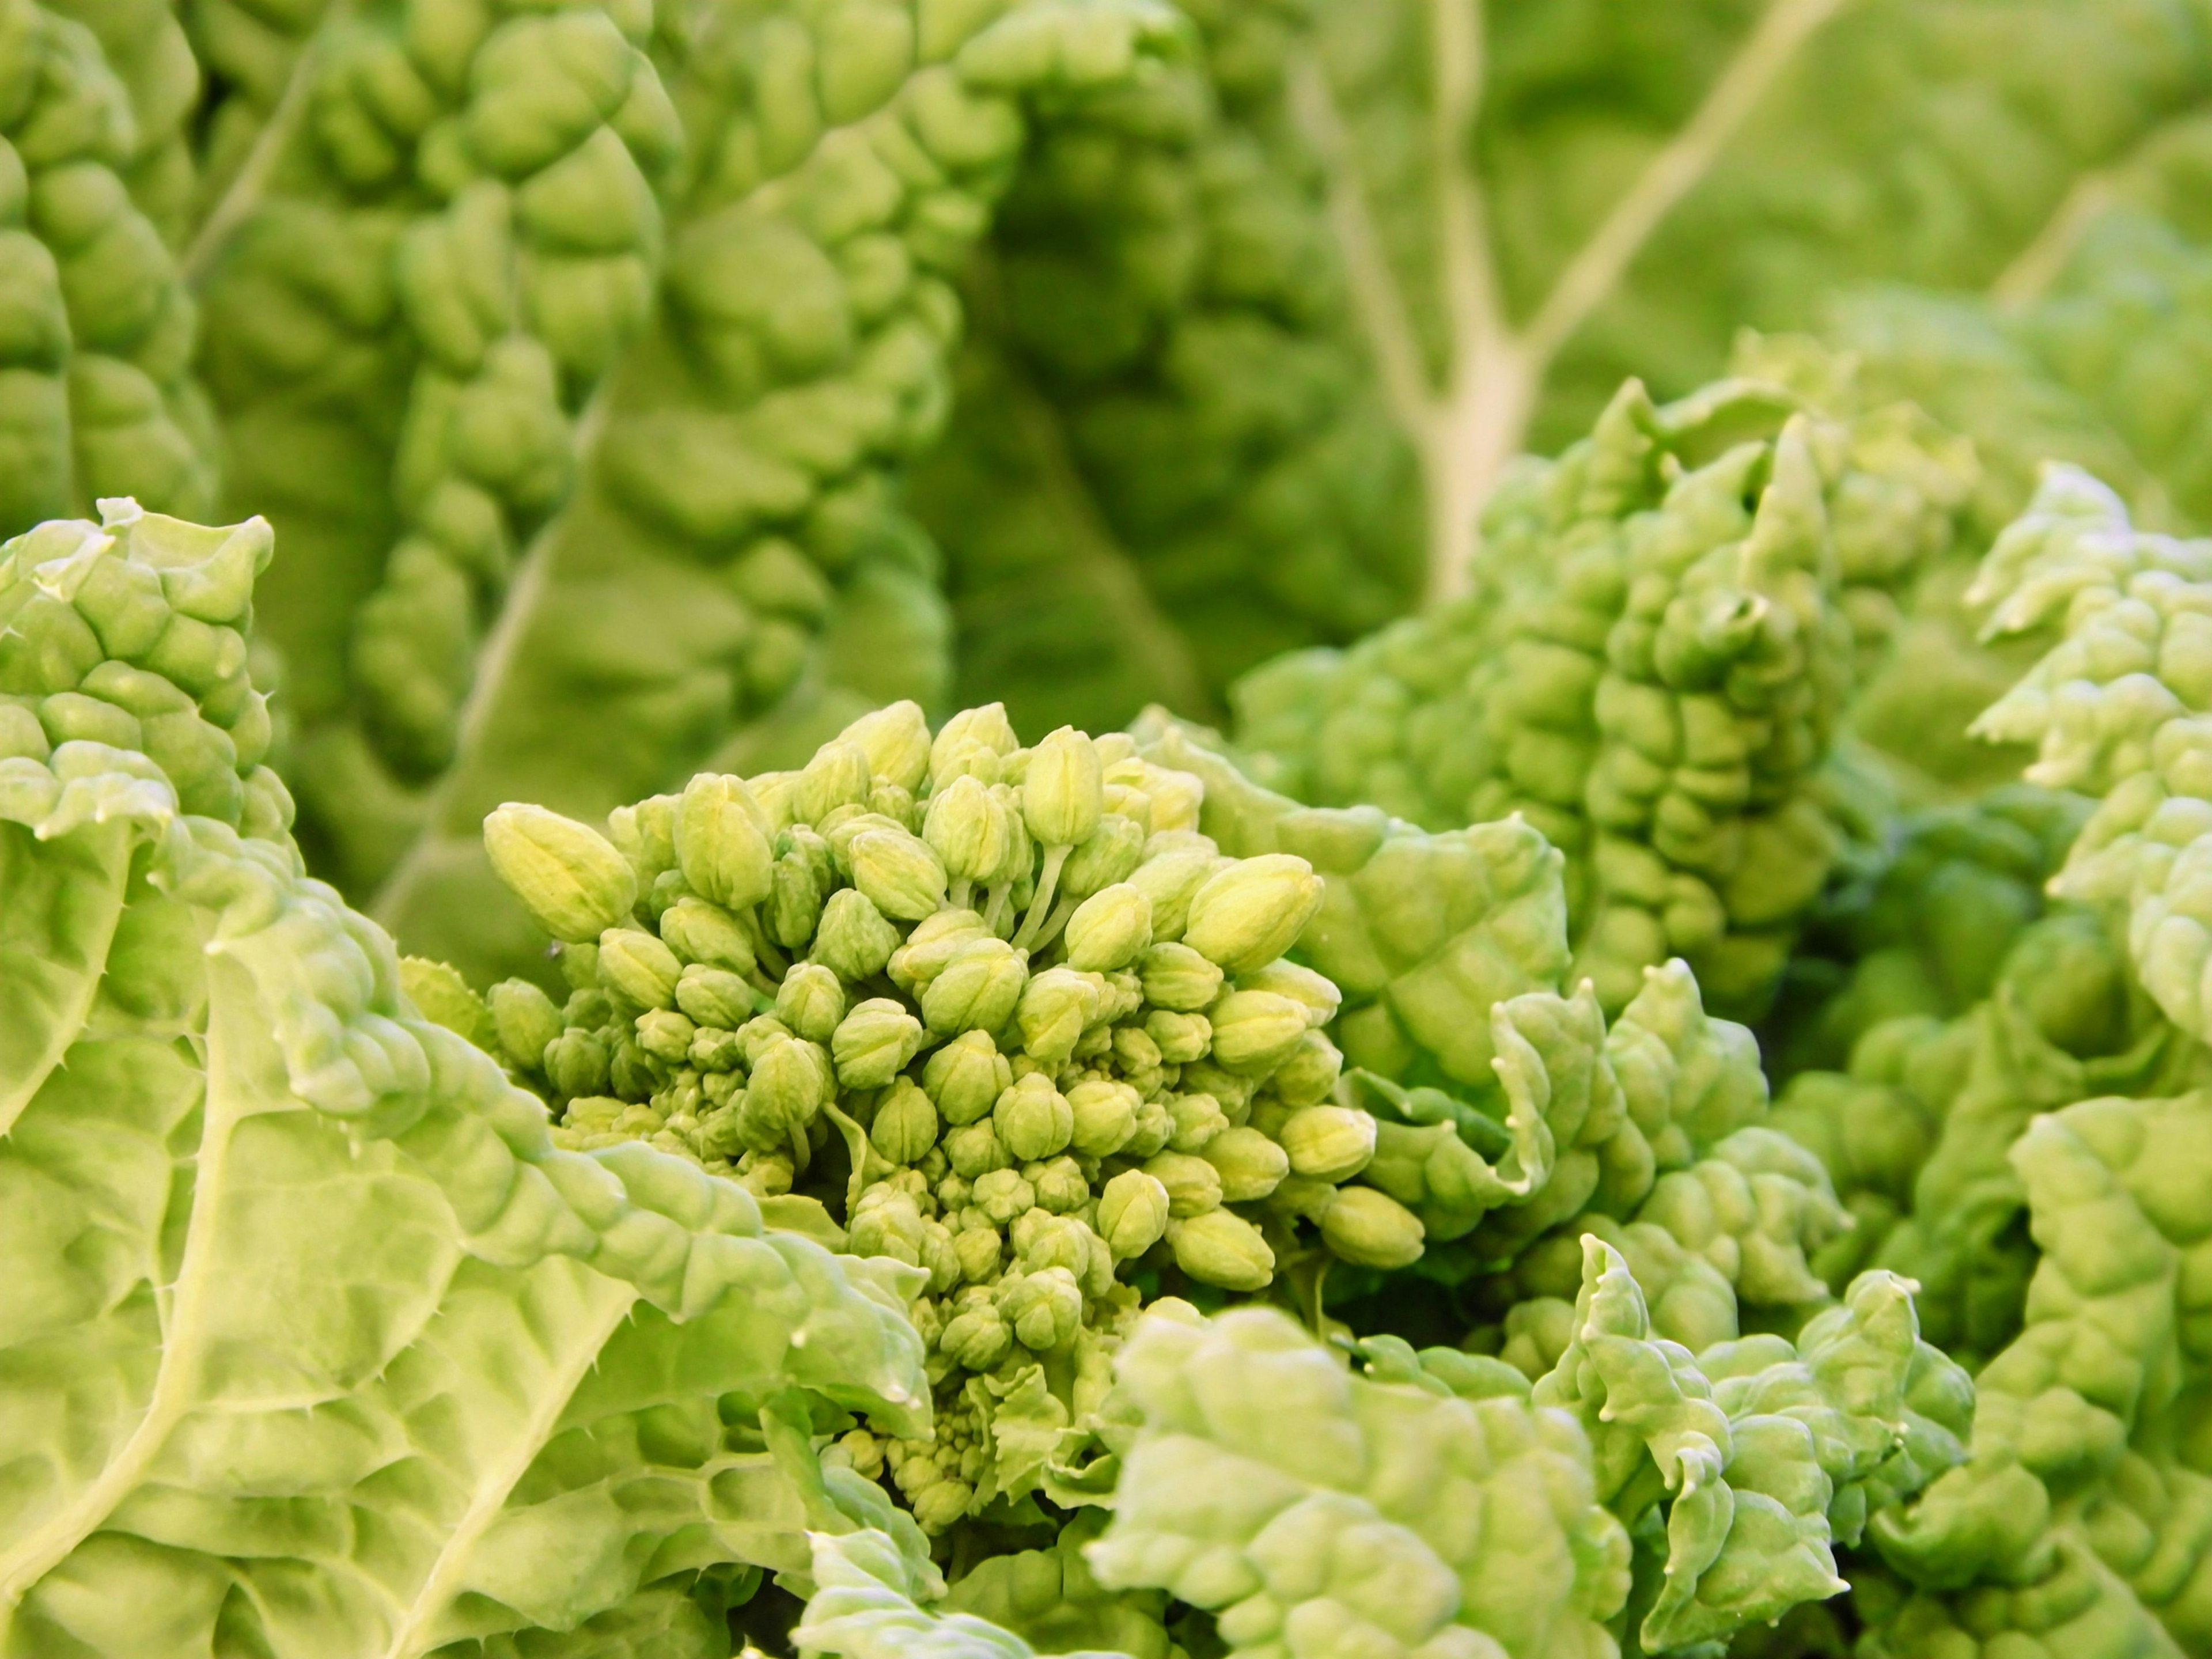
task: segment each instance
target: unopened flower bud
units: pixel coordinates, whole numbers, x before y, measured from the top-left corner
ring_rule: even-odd
[[[1193,897],[1182,940],[1232,975],[1255,969],[1281,956],[1296,940],[1319,908],[1324,896],[1323,884],[1305,860],[1291,854],[1272,854],[1240,860],[1210,878]]]
[[[720,1073],[735,1072],[741,1057],[740,1040],[735,1031],[702,1024],[696,1032],[687,1058],[690,1064],[703,1072]],[[711,1079],[706,1081],[711,1089]]]
[[[1024,815],[1030,834],[1044,847],[1074,846],[1090,836],[1103,814],[1103,769],[1096,747],[1087,736],[1065,726],[1048,735],[1030,754],[1022,785]]]
[[[1036,1202],[1033,1188],[1018,1171],[1009,1167],[984,1172],[975,1178],[972,1202],[993,1224],[1002,1228],[1029,1211]]]
[[[1072,1140],[1075,1152],[1093,1158],[1110,1156],[1125,1147],[1134,1132],[1141,1099],[1134,1089],[1123,1082],[1093,1078],[1075,1085],[1066,1097],[1071,1111]]]
[[[1174,1132],[1173,1118],[1164,1103],[1157,1099],[1142,1102],[1138,1109],[1134,1125],[1129,1138],[1121,1149],[1122,1155],[1133,1159],[1147,1159],[1165,1148]]]
[[[1265,1076],[1288,1056],[1309,1029],[1304,1005],[1273,992],[1235,991],[1222,998],[1210,1012],[1212,1034],[1212,1059],[1218,1066],[1242,1076]]]
[[[820,1047],[811,1041],[787,1036],[771,1041],[751,1068],[746,1096],[753,1114],[789,1127],[803,1126],[816,1117],[823,1103],[832,1096],[832,1079],[828,1059]]]
[[[791,1037],[795,1034],[782,1020],[773,1014],[763,1014],[748,1021],[736,1032],[744,1065],[748,1070],[759,1064],[762,1056],[775,1041]]]
[[[674,849],[684,879],[696,894],[732,910],[748,908],[769,896],[774,858],[766,816],[741,779],[730,775],[702,773],[692,779],[683,793],[674,823]]]
[[[902,700],[860,717],[841,732],[836,741],[855,744],[865,753],[872,775],[908,792],[917,789],[928,769],[931,738],[921,707],[911,700]]]
[[[861,804],[867,799],[872,773],[866,752],[857,744],[835,740],[822,746],[802,770],[793,792],[792,802],[796,819],[811,824],[818,823],[840,806]]]
[[[732,915],[717,905],[696,896],[683,896],[661,913],[658,925],[660,937],[685,962],[707,964],[739,974],[750,973],[757,964],[751,941]]]
[[[1000,757],[1012,753],[1018,747],[1018,740],[1006,718],[1003,703],[996,702],[957,713],[945,725],[932,744],[929,760],[933,777],[937,776],[942,760],[972,746]]]
[[[847,849],[854,883],[886,917],[917,921],[935,914],[944,904],[946,890],[945,868],[927,842],[902,830],[871,830],[853,837]]]
[[[963,1310],[948,1321],[938,1340],[939,1351],[957,1364],[972,1371],[988,1371],[1003,1359],[1012,1346],[1012,1331],[997,1308],[987,1304]],[[964,1241],[984,1235],[963,1234],[955,1242],[966,1269],[969,1255]],[[996,1265],[996,1239],[992,1237],[993,1266]],[[970,1281],[981,1279],[984,1274],[969,1273]]]
[[[951,1243],[961,1277],[972,1285],[988,1281],[998,1273],[1003,1261],[1003,1241],[997,1229],[981,1222],[980,1213],[971,1212],[978,1224],[952,1235]]]
[[[1010,827],[1006,808],[994,798],[989,787],[973,776],[963,776],[931,799],[924,821],[923,838],[938,854],[951,878],[987,882],[1006,858]]]
[[[1317,1104],[1329,1097],[1341,1073],[1343,1055],[1320,1030],[1308,1030],[1268,1077],[1268,1086],[1275,1097],[1291,1106]]]
[[[908,1164],[917,1162],[935,1145],[939,1127],[937,1112],[926,1093],[910,1082],[902,1079],[877,1108],[877,1114],[870,1130],[870,1139],[877,1152],[893,1164]]]
[[[1337,1016],[1343,998],[1335,983],[1314,969],[1280,957],[1252,970],[1238,974],[1237,988],[1242,990],[1268,991],[1289,997],[1305,1006],[1309,1025],[1316,1029],[1324,1027]]]
[[[516,1067],[534,1072],[541,1069],[546,1048],[562,1034],[563,1024],[559,1011],[544,990],[526,980],[508,979],[493,986],[485,999],[501,1049]]]
[[[1166,1102],[1174,1127],[1169,1146],[1176,1152],[1191,1153],[1200,1152],[1216,1137],[1231,1126],[1218,1101],[1211,1095],[1200,1092],[1180,1095]]]
[[[1230,1127],[1207,1142],[1200,1154],[1215,1170],[1220,1180],[1223,1203],[1241,1203],[1264,1198],[1273,1193],[1290,1171],[1289,1158],[1282,1147],[1254,1127]]]
[[[924,1035],[921,1024],[896,1001],[880,998],[866,1000],[856,1005],[836,1028],[830,1042],[839,1080],[846,1088],[855,1090],[878,1089],[889,1084],[921,1048]]]
[[[1035,1352],[1049,1352],[1072,1341],[1081,1323],[1084,1300],[1075,1275],[1066,1267],[1051,1267],[1025,1273],[1007,1285],[1001,1311],[1012,1324],[1018,1340]]]
[[[1188,831],[1155,835],[1147,840],[1142,861],[1128,879],[1146,893],[1152,906],[1154,938],[1162,940],[1180,940],[1186,926],[1190,905],[1198,890],[1227,864],[1211,839]]]
[[[676,1004],[697,1025],[734,1030],[752,1018],[756,1008],[753,988],[737,974],[695,963],[684,968],[674,989]]]
[[[1364,1186],[1340,1188],[1334,1200],[1320,1214],[1319,1225],[1323,1239],[1334,1254],[1347,1262],[1379,1269],[1393,1269],[1408,1266],[1424,1253],[1425,1228],[1419,1218],[1387,1194]]]
[[[889,975],[900,988],[917,998],[963,945],[975,940],[995,937],[975,911],[947,909],[938,912],[917,924],[888,963]]]
[[[1026,1051],[1042,1063],[1055,1066],[1070,1057],[1085,1029],[1096,1020],[1101,1011],[1101,982],[1071,969],[1059,966],[1030,976],[1018,1004],[1018,1017]]]
[[[1075,1123],[1070,1103],[1053,1086],[1052,1079],[1042,1073],[1031,1073],[1007,1089],[996,1103],[993,1118],[1000,1140],[1016,1161],[1029,1162],[1049,1157],[1068,1146]]]
[[[572,1028],[562,1033],[544,1050],[544,1073],[557,1094],[568,1097],[588,1097],[599,1095],[607,1087],[610,1077],[610,1058],[604,1041],[592,1032]]]
[[[1176,1261],[1185,1273],[1198,1281],[1231,1291],[1252,1291],[1264,1288],[1273,1279],[1274,1255],[1258,1231],[1231,1211],[1218,1208],[1171,1224],[1167,1234]]]
[[[635,872],[619,850],[590,827],[535,805],[509,802],[491,814],[484,821],[484,842],[495,871],[551,937],[563,941],[586,942],[627,921],[639,893]]]
[[[1196,1012],[1209,1006],[1217,997],[1224,980],[1222,969],[1185,943],[1154,944],[1141,954],[1139,968],[1144,998],[1156,1008],[1180,1012]]]
[[[1029,976],[1026,953],[994,937],[986,936],[963,943],[920,996],[923,1015],[929,1030],[935,1033],[1001,1030],[1013,1015]]]
[[[1142,1166],[1144,1172],[1159,1181],[1170,1195],[1171,1217],[1182,1220],[1218,1207],[1223,1199],[1219,1176],[1212,1165],[1200,1157],[1165,1151],[1149,1158]]]
[[[947,1123],[957,1127],[973,1123],[992,1113],[998,1097],[1012,1084],[1011,1066],[987,1032],[970,1030],[933,1052],[923,1071],[923,1085]]]
[[[951,1167],[961,1176],[973,1183],[988,1173],[1007,1169],[1012,1162],[991,1121],[987,1119],[951,1129],[940,1143]]]
[[[817,963],[798,963],[788,970],[776,995],[775,1014],[793,1032],[814,1042],[826,1042],[845,1015],[847,1004],[843,988],[832,970]]]
[[[671,1007],[682,966],[672,951],[656,936],[635,927],[610,927],[600,937],[597,967],[602,984],[643,1009]]]
[[[1163,1063],[1182,1065],[1200,1060],[1211,1051],[1212,1024],[1204,1014],[1173,1012],[1156,1008],[1146,1018],[1143,1030],[1152,1042]]]
[[[797,851],[780,854],[774,866],[770,895],[763,908],[763,918],[769,935],[786,950],[803,947],[815,933],[827,884],[813,861]]]
[[[696,1027],[691,1019],[675,1011],[654,1009],[639,1017],[635,1024],[640,1048],[672,1066],[684,1062]]]
[[[1090,1188],[1074,1158],[1062,1155],[1024,1170],[1036,1194],[1036,1202],[1042,1210],[1056,1214],[1064,1214],[1081,1207],[1090,1198]]]
[[[1159,1181],[1142,1170],[1126,1170],[1109,1180],[1100,1196],[1097,1212],[1099,1230],[1115,1258],[1124,1260],[1140,1255],[1164,1236],[1170,1216],[1170,1194]]]
[[[1083,901],[1070,918],[1064,933],[1067,965],[1079,970],[1104,972],[1122,968],[1136,959],[1151,942],[1151,911],[1149,901],[1134,887],[1121,882],[1099,890]]]
[[[1060,890],[1068,897],[1081,899],[1127,879],[1138,869],[1146,837],[1142,828],[1133,820],[1119,813],[1103,813],[1089,836],[1075,848],[1066,861],[1060,877]]]
[[[1361,1109],[1333,1106],[1313,1106],[1294,1111],[1282,1126],[1279,1137],[1293,1170],[1299,1176],[1334,1183],[1345,1181],[1364,1169],[1373,1156],[1376,1140],[1376,1120]]]
[[[854,889],[842,889],[831,895],[824,908],[809,954],[811,960],[827,967],[845,981],[861,981],[881,972],[901,944],[899,933],[863,892]]]

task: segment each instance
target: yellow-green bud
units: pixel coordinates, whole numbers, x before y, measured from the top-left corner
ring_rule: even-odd
[[[924,1019],[933,1033],[1001,1030],[1012,1017],[1029,976],[1026,953],[996,938],[987,936],[963,943],[920,997]]]
[[[1199,1152],[1214,1138],[1231,1126],[1218,1101],[1213,1096],[1200,1092],[1179,1095],[1166,1103],[1175,1127],[1169,1144],[1174,1152],[1183,1153]]]
[[[1103,812],[1103,767],[1095,745],[1087,736],[1065,726],[1048,735],[1029,754],[1022,787],[1024,817],[1030,834],[1045,847],[1073,846],[1086,839],[1097,825]]]
[[[1068,897],[1082,898],[1127,880],[1139,866],[1145,838],[1144,831],[1135,821],[1119,813],[1103,814],[1092,832],[1073,850],[1066,861],[1060,876],[1060,889]]]
[[[869,999],[856,1005],[835,1030],[831,1043],[838,1079],[847,1089],[861,1090],[880,1088],[890,1083],[920,1049],[924,1037],[921,1024],[896,1001],[888,999]]]
[[[1164,1186],[1153,1176],[1133,1169],[1116,1175],[1107,1182],[1100,1196],[1097,1211],[1098,1228],[1115,1257],[1124,1260],[1140,1255],[1164,1236],[1169,1218],[1170,1196]]]
[[[1082,902],[1067,921],[1065,935],[1067,965],[1079,970],[1103,972],[1122,968],[1137,958],[1151,942],[1151,909],[1149,901],[1134,886],[1121,883],[1103,888]]]
[[[1305,1006],[1309,1026],[1317,1029],[1326,1026],[1337,1015],[1341,1001],[1341,993],[1333,981],[1312,969],[1279,958],[1237,976],[1237,989],[1273,992],[1292,999]]]
[[[734,1031],[754,1015],[756,1000],[751,985],[738,975],[719,969],[693,963],[683,969],[675,988],[675,1003],[696,1024]]]
[[[1146,895],[1152,906],[1154,934],[1160,940],[1176,940],[1182,937],[1192,901],[1198,890],[1227,864],[1210,839],[1188,831],[1151,836],[1146,844],[1144,859],[1128,879]]]
[[[1002,1228],[1035,1206],[1035,1190],[1018,1171],[1010,1167],[984,1172],[974,1178],[973,1206],[994,1224]]]
[[[872,771],[866,751],[856,744],[835,739],[819,749],[800,774],[791,799],[795,818],[808,823],[818,823],[840,806],[866,803],[870,789]]]
[[[1222,1202],[1233,1204],[1260,1200],[1273,1193],[1290,1171],[1289,1159],[1284,1149],[1255,1127],[1239,1127],[1226,1129],[1207,1142],[1200,1154],[1216,1170],[1221,1183]]]
[[[1024,1173],[1036,1191],[1038,1206],[1054,1214],[1063,1214],[1081,1208],[1090,1197],[1090,1188],[1078,1163],[1064,1154],[1024,1170]]]
[[[814,1042],[826,1042],[845,1015],[847,1004],[844,988],[831,969],[817,963],[796,963],[787,972],[775,1000],[775,1014],[791,1031]]]
[[[864,832],[875,831],[902,836],[911,833],[897,819],[855,805],[837,808],[817,826],[820,839],[831,855],[833,871],[848,879],[852,874],[851,858],[852,843]]]
[[[1000,784],[992,787],[992,798],[1000,809],[1006,833],[1005,856],[985,879],[989,885],[1013,884],[1029,878],[1035,872],[1036,849],[1023,815],[1019,793],[1008,785]]]
[[[941,786],[945,780],[937,775],[946,768],[948,763],[964,750],[979,750],[1000,757],[1011,754],[1018,747],[1018,740],[1006,718],[1003,704],[996,702],[955,714],[945,725],[932,744],[929,759],[932,776]]]
[[[543,1063],[546,1077],[558,1094],[568,1097],[598,1096],[607,1085],[610,1075],[608,1054],[603,1040],[593,1032],[573,1029],[562,1032],[544,1049]]]
[[[825,966],[846,981],[860,981],[882,972],[902,941],[896,930],[863,892],[854,889],[842,889],[831,895],[823,912],[810,952],[811,960]]]
[[[1006,1285],[1002,1312],[1012,1324],[1018,1340],[1035,1352],[1048,1352],[1070,1343],[1082,1323],[1083,1299],[1075,1275],[1064,1267],[1051,1267],[1023,1274]]]
[[[602,984],[643,1008],[671,1007],[682,965],[657,936],[633,927],[611,927],[601,934],[599,943],[598,970]]]
[[[994,937],[976,911],[948,909],[935,913],[915,926],[903,945],[891,956],[887,968],[893,982],[916,998],[964,945],[975,940]]]
[[[1167,1145],[1174,1132],[1173,1119],[1164,1103],[1158,1100],[1143,1101],[1137,1111],[1134,1126],[1129,1139],[1121,1150],[1124,1156],[1135,1159],[1146,1159],[1161,1152]]]
[[[661,872],[677,867],[674,830],[679,797],[665,793],[613,810],[608,816],[609,837],[629,862],[641,889]]]
[[[895,1085],[878,1107],[870,1130],[870,1139],[878,1152],[893,1164],[908,1164],[919,1161],[935,1145],[939,1126],[936,1110],[925,1092],[903,1079]]]
[[[811,1122],[832,1092],[832,1077],[827,1056],[817,1043],[793,1036],[771,1040],[752,1067],[746,1092],[750,1114],[772,1125],[781,1125],[784,1131]]]
[[[660,938],[686,962],[705,963],[741,975],[753,971],[757,958],[750,940],[735,919],[720,907],[697,896],[684,896],[663,911],[658,923]]]
[[[1232,1073],[1253,1077],[1266,1075],[1288,1056],[1309,1029],[1305,1006],[1291,998],[1267,991],[1235,991],[1222,998],[1210,1012],[1212,1035],[1212,1058],[1217,1065]]]
[[[1042,1159],[1060,1152],[1068,1146],[1075,1127],[1071,1104],[1053,1085],[1052,1079],[1043,1073],[1032,1073],[1016,1082],[1000,1096],[994,1107],[994,1120],[1000,1140],[1014,1159],[1024,1163]]]
[[[1192,899],[1182,940],[1232,975],[1257,969],[1289,949],[1319,908],[1324,895],[1323,884],[1305,860],[1291,854],[1272,854],[1241,860],[1210,878]]]
[[[961,1367],[975,1371],[988,1371],[1003,1359],[1012,1346],[1012,1332],[998,1309],[988,1304],[963,1310],[947,1322],[938,1340],[940,1352]],[[963,1233],[955,1239],[955,1249],[960,1255],[963,1273],[973,1281],[980,1281],[997,1267],[997,1241],[994,1234]],[[977,1249],[969,1242],[988,1237],[991,1246],[991,1267],[980,1272],[969,1272],[971,1253]]]
[[[769,896],[774,859],[767,817],[740,778],[730,775],[702,773],[692,779],[683,793],[674,823],[674,849],[684,878],[695,893],[727,908],[741,910]]]
[[[1222,1188],[1218,1170],[1202,1158],[1166,1151],[1147,1159],[1141,1169],[1160,1182],[1169,1194],[1171,1218],[1183,1220],[1216,1208],[1222,1200]]]
[[[764,824],[775,834],[793,824],[794,798],[800,775],[798,771],[785,770],[757,773],[746,780],[748,791],[763,812]]]
[[[1334,1183],[1346,1180],[1364,1170],[1373,1157],[1376,1140],[1376,1120],[1361,1109],[1334,1106],[1313,1106],[1295,1110],[1284,1122],[1279,1137],[1289,1158],[1291,1167],[1298,1176]]]
[[[1221,969],[1185,943],[1174,942],[1153,945],[1142,953],[1139,969],[1144,999],[1156,1008],[1180,1012],[1194,1012],[1205,1009],[1215,1000],[1224,978]]]
[[[1033,1273],[1054,1267],[1064,1268],[1081,1285],[1093,1274],[1093,1252],[1099,1250],[1101,1243],[1080,1220],[1055,1216],[1039,1207],[1026,1212],[1011,1230],[1010,1237],[1024,1271]]]
[[[949,1130],[941,1142],[947,1158],[956,1173],[972,1182],[988,1173],[1009,1168],[1011,1161],[1005,1147],[998,1138],[992,1121],[985,1119]]]
[[[1204,1014],[1175,1012],[1156,1008],[1146,1018],[1143,1030],[1154,1045],[1163,1063],[1182,1065],[1199,1060],[1211,1050],[1212,1024]]]
[[[574,991],[596,991],[599,985],[597,969],[598,946],[595,939],[589,941],[560,943],[553,948],[564,981]]]
[[[964,775],[930,799],[923,823],[923,838],[938,854],[950,878],[987,882],[1007,858],[1011,827],[1007,811],[981,781]]]
[[[1031,975],[1022,991],[1017,1011],[1025,1050],[1042,1064],[1056,1066],[1070,1057],[1084,1031],[1101,1013],[1103,982],[1063,966]]]
[[[1133,1136],[1142,1101],[1136,1090],[1125,1083],[1093,1078],[1075,1085],[1066,1097],[1072,1115],[1072,1135],[1074,1150],[1089,1158],[1105,1158],[1121,1150]]]
[[[640,1048],[672,1066],[683,1064],[687,1056],[696,1028],[693,1021],[684,1014],[671,1010],[653,1009],[639,1017],[634,1024]]]
[[[772,1014],[763,1014],[746,1022],[737,1032],[744,1065],[749,1069],[758,1064],[761,1057],[775,1040],[790,1037],[795,1034],[781,1019]]]
[[[508,979],[493,986],[485,998],[501,1046],[514,1066],[533,1072],[540,1069],[547,1047],[561,1035],[563,1026],[560,1012],[544,991],[527,980]]]
[[[629,860],[608,841],[589,827],[535,805],[509,802],[484,820],[484,842],[495,872],[552,938],[568,942],[589,941],[627,920],[638,895],[637,878]]]
[[[1309,1030],[1268,1078],[1268,1086],[1274,1095],[1287,1104],[1296,1106],[1313,1104],[1327,1100],[1335,1088],[1341,1072],[1343,1055],[1322,1031]]]
[[[873,775],[908,792],[918,788],[928,769],[932,740],[921,707],[908,699],[865,714],[847,726],[836,740],[854,744],[864,751]]]
[[[917,921],[935,914],[944,903],[946,891],[946,871],[926,842],[903,830],[869,830],[853,838],[847,851],[854,884],[885,916]]]
[[[933,1052],[923,1071],[923,1085],[947,1123],[957,1127],[975,1122],[991,1114],[1000,1094],[1012,1085],[1012,1068],[987,1032],[970,1030]]]
[[[741,1041],[735,1031],[703,1024],[695,1034],[687,1058],[690,1064],[709,1074],[734,1073],[741,1059]],[[679,982],[679,998],[683,988]]]
[[[1387,1194],[1366,1187],[1340,1188],[1334,1201],[1322,1213],[1318,1223],[1324,1241],[1335,1255],[1352,1264],[1380,1269],[1394,1269],[1409,1265],[1424,1253],[1425,1228],[1419,1218]]]
[[[1273,1279],[1274,1255],[1258,1231],[1231,1211],[1218,1208],[1188,1219],[1173,1222],[1167,1234],[1178,1266],[1194,1280],[1231,1291],[1251,1291],[1264,1288]]]
[[[805,945],[816,931],[827,882],[817,866],[803,853],[795,849],[779,855],[773,868],[771,894],[762,913],[769,935],[787,950]]]

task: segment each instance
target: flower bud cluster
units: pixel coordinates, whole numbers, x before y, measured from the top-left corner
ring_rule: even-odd
[[[638,1138],[738,1181],[764,1200],[817,1201],[854,1253],[893,1257],[928,1275],[912,1314],[930,1345],[941,1411],[934,1442],[853,1454],[890,1479],[927,1526],[939,1529],[981,1502],[975,1434],[959,1438],[971,1382],[1011,1389],[1025,1368],[1112,1348],[1140,1308],[1133,1278],[1253,1293],[1270,1285],[1283,1252],[1325,1245],[1368,1265],[1399,1265],[1420,1254],[1421,1223],[1380,1191],[1346,1188],[1375,1152],[1374,1120],[1334,1100],[1342,1059],[1325,1032],[1340,1000],[1329,980],[1284,957],[1322,902],[1322,881],[1299,857],[1225,858],[1198,828],[1199,780],[1145,761],[1130,738],[1060,731],[1025,750],[995,706],[957,715],[933,738],[912,703],[858,721],[799,770],[744,779],[712,775],[611,815],[607,835],[533,810],[502,809],[487,828],[500,871],[557,939],[566,1002],[516,980],[487,999],[506,1058],[549,1099],[561,1142],[583,1150]]]

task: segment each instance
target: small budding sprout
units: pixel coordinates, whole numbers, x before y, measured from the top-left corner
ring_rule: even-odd
[[[1375,1155],[1374,1120],[1328,1103],[1344,1060],[1324,1034],[1339,998],[1325,977],[1282,959],[1315,911],[1322,883],[1299,858],[1231,859],[1197,829],[1202,785],[1143,758],[1133,738],[1060,731],[1024,751],[999,708],[969,710],[933,738],[911,703],[864,716],[796,771],[744,779],[714,773],[610,816],[608,836],[538,809],[504,807],[486,827],[498,869],[560,941],[567,1001],[517,980],[468,1005],[520,1080],[545,1095],[559,1145],[589,1149],[637,1139],[690,1158],[862,1255],[889,1257],[927,1279],[911,1314],[930,1346],[939,1441],[868,1443],[870,1463],[931,1531],[953,1525],[997,1486],[965,1387],[979,1376],[1001,1395],[1101,1374],[1145,1304],[1124,1276],[1145,1256],[1235,1294],[1264,1289],[1298,1232],[1364,1264],[1419,1253],[1419,1222],[1382,1194],[1335,1190]]]

